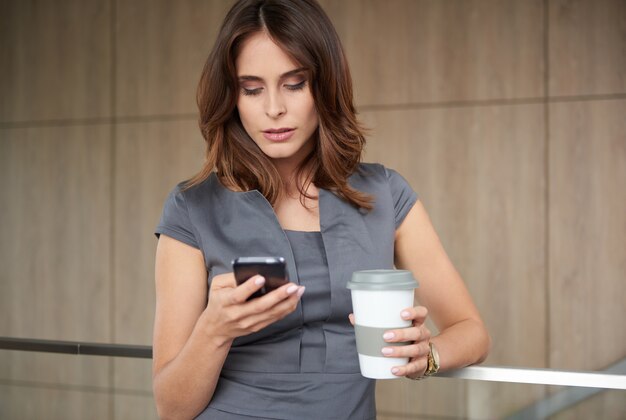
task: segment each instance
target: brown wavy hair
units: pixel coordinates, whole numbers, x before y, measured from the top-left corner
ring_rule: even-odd
[[[270,160],[249,136],[242,125],[236,106],[240,90],[235,63],[240,46],[250,36],[263,31],[296,62],[306,69],[319,120],[314,149],[296,170],[296,183],[303,204],[305,198],[316,199],[305,192],[311,182],[319,188],[330,190],[356,207],[370,209],[374,198],[349,186],[347,178],[357,170],[365,143],[364,130],[357,120],[353,99],[352,83],[348,65],[340,40],[329,18],[315,0],[240,0],[228,12],[220,30],[215,44],[203,68],[197,91],[200,129],[206,142],[206,159],[201,171],[186,183],[187,189],[206,180],[215,169],[222,184],[238,192],[258,189],[273,206],[285,187],[278,172]]]

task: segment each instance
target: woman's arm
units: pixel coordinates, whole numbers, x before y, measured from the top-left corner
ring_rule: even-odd
[[[448,257],[421,202],[417,201],[396,232],[395,245],[395,263],[398,268],[410,270],[421,284],[416,290],[416,298],[420,305],[426,307],[427,311],[419,307],[409,310],[409,319],[413,319],[417,328],[410,332],[411,337],[403,337],[400,331],[395,331],[394,339],[388,341],[402,341],[407,338],[420,342],[422,346],[408,346],[406,350],[415,352],[409,365],[398,368],[397,376],[421,376],[426,368],[427,342],[432,342],[439,353],[441,371],[462,367],[483,361],[489,352],[491,339],[482,320],[462,279]],[[440,332],[436,337],[429,338],[430,334],[422,324],[427,314],[431,317]],[[390,356],[399,357],[395,350],[400,351],[401,347],[393,347],[394,351]]]
[[[157,247],[155,271],[156,275],[156,309],[153,340],[153,387],[158,413],[161,418],[193,418],[205,408],[213,396],[222,367],[234,338],[254,332],[285,316],[294,310],[304,289],[290,283],[260,298],[247,301],[249,296],[262,287],[263,279],[259,276],[253,277],[237,288],[232,273],[214,277],[208,294],[207,275],[202,254],[199,250],[162,234]]]

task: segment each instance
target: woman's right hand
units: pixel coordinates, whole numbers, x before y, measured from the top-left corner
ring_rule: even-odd
[[[306,287],[290,283],[284,285],[263,296],[247,301],[248,297],[261,288],[266,280],[258,275],[252,277],[237,287],[233,272],[214,276],[211,282],[208,303],[200,318],[202,327],[220,346],[231,343],[235,338],[256,332],[270,324],[283,318],[295,310],[300,299]]]

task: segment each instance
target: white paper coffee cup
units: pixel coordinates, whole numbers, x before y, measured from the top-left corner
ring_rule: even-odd
[[[363,376],[376,379],[393,379],[399,377],[391,373],[391,369],[395,366],[401,366],[408,363],[408,358],[399,358],[387,357],[382,354],[382,347],[411,344],[409,343],[388,343],[384,341],[383,334],[390,329],[406,328],[411,326],[413,322],[402,319],[400,314],[402,310],[414,305],[414,290],[418,285],[411,272],[406,270],[365,270],[354,272],[352,278],[348,283],[347,288],[351,290],[353,309],[355,320],[355,332],[361,372]]]

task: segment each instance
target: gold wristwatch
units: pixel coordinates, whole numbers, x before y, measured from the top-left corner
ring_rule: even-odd
[[[438,353],[435,347],[431,341],[429,344],[430,350],[427,358],[428,360],[427,366],[426,370],[422,376],[417,378],[410,378],[408,379],[420,380],[424,379],[428,377],[432,376],[438,372],[440,366]]]
[[[432,342],[429,343],[430,349],[428,356],[428,363],[427,368],[423,376],[426,377],[432,376],[438,372],[440,366],[438,353],[435,347]]]

